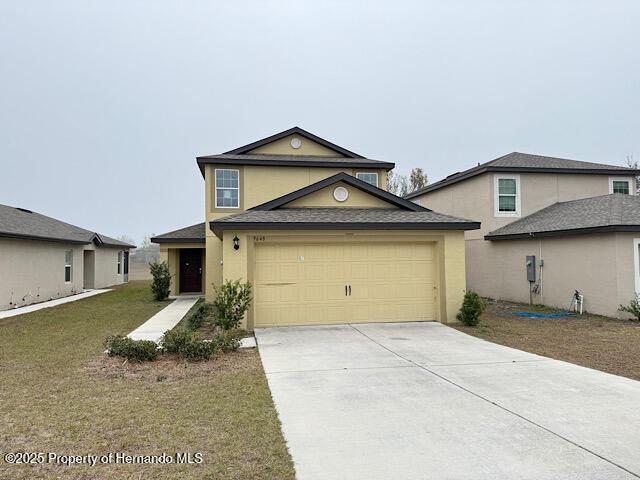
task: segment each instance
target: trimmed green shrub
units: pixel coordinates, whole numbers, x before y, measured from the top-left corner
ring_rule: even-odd
[[[116,335],[107,337],[105,341],[105,346],[109,356],[118,356],[123,357],[132,362],[152,361],[157,359],[158,353],[158,346],[155,342],[147,340],[134,340],[128,337]]]
[[[180,354],[186,345],[194,341],[194,333],[185,329],[176,328],[176,329],[166,331],[161,339],[160,344],[165,352],[170,353]]]
[[[470,326],[475,326],[479,323],[479,319],[485,307],[485,303],[477,293],[471,290],[465,291],[465,293],[462,305],[456,318],[463,323]]]
[[[221,286],[215,286],[216,298],[213,303],[216,310],[216,324],[226,330],[232,330],[238,328],[245,314],[251,305],[252,297],[252,286],[250,282],[242,283],[239,280],[231,281],[226,280]]]
[[[211,341],[193,340],[192,341],[184,345],[180,352],[182,357],[189,361],[205,361],[210,359],[215,353],[218,347]]]
[[[622,312],[628,313],[634,316],[633,321],[637,321],[640,322],[640,294],[636,294],[634,298],[630,302],[628,306],[620,305],[618,310]]]
[[[237,351],[240,347],[240,337],[241,331],[237,330],[224,330],[216,335],[212,341],[216,346],[216,348],[220,350],[225,353],[233,351]]]
[[[221,348],[218,343],[202,340],[200,335],[196,332],[185,329],[168,330],[164,335],[161,341],[161,346],[166,353],[174,353],[190,361],[204,361],[209,359]]]
[[[170,292],[171,276],[167,262],[154,262],[149,264],[150,268],[150,272],[153,278],[151,288],[155,300],[160,301],[164,300],[169,296]]]

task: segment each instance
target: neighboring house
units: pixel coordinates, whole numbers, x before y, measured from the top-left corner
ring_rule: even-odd
[[[640,197],[636,197],[635,177],[640,171],[629,168],[519,153],[515,152],[450,176],[443,180],[411,193],[406,198],[450,215],[474,218],[481,221],[483,228],[465,233],[468,287],[487,297],[523,302],[532,302],[564,308],[568,307],[576,289],[584,296],[584,308],[593,313],[617,317],[619,305],[628,303],[640,289],[639,241],[640,237]],[[533,261],[527,274],[527,256],[536,256]]]
[[[209,301],[215,297],[214,286],[225,280],[246,280],[254,284],[254,300],[244,326],[250,328],[266,326],[388,321],[432,320],[452,321],[459,309],[465,288],[464,231],[479,228],[479,223],[436,213],[386,191],[387,172],[394,167],[393,163],[368,159],[296,127],[223,154],[198,157],[197,162],[205,181],[205,222],[152,238],[161,245],[161,259],[166,260],[173,275],[173,294],[204,292]]]
[[[7,309],[58,298],[81,292],[86,289],[95,289],[128,282],[128,263],[129,249],[136,246],[24,209],[0,205],[0,310]]]

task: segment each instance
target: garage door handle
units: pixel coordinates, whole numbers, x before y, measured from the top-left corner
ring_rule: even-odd
[[[348,285],[345,285],[345,296],[349,295],[348,294],[347,291],[348,293],[347,286]]]
[[[349,296],[351,296],[351,285],[349,285],[348,288]]]

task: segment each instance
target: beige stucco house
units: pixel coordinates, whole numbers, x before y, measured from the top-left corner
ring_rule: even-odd
[[[249,280],[254,286],[254,301],[245,321],[245,327],[388,321],[435,320],[446,322],[455,318],[465,290],[464,231],[480,227],[477,222],[441,214],[386,192],[387,172],[394,167],[393,163],[368,159],[294,126],[288,130],[222,154],[197,157],[197,163],[204,179],[205,199],[204,222],[152,238],[161,248],[161,259],[166,260],[173,275],[172,290],[174,294],[202,292],[209,301],[215,297],[214,286],[225,280]]]
[[[75,294],[88,289],[102,288],[128,282],[128,255],[133,245],[54,219],[26,209],[0,205],[0,310],[9,309]]]
[[[639,241],[640,237],[640,197],[635,196],[637,187],[635,177],[640,171],[623,167],[518,153],[512,153],[502,157],[455,174],[406,196],[409,200],[450,215],[472,218],[481,221],[481,229],[465,232],[468,287],[487,297],[522,302],[532,302],[564,308],[568,307],[576,290],[584,296],[584,308],[591,312],[611,316],[619,316],[618,306],[629,302],[640,289]]]

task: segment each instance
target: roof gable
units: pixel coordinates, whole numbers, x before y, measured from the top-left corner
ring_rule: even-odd
[[[310,185],[265,203],[252,208],[249,210],[260,210],[265,211],[274,210],[333,185],[343,183],[355,188],[387,203],[392,207],[410,211],[431,211],[426,208],[392,194],[382,189],[375,187],[352,176],[345,173],[339,173]]]
[[[323,153],[306,153],[306,155],[331,156],[350,158],[364,158],[364,157],[317,136],[296,126],[289,129],[232,150],[225,152],[225,154],[284,154],[279,149],[275,150],[266,147],[289,137],[298,136],[308,140],[324,148],[316,150]],[[304,151],[297,153],[295,149],[290,148],[291,152],[289,154],[305,155]],[[300,149],[304,148],[301,144]],[[330,152],[334,152],[332,156]]]

